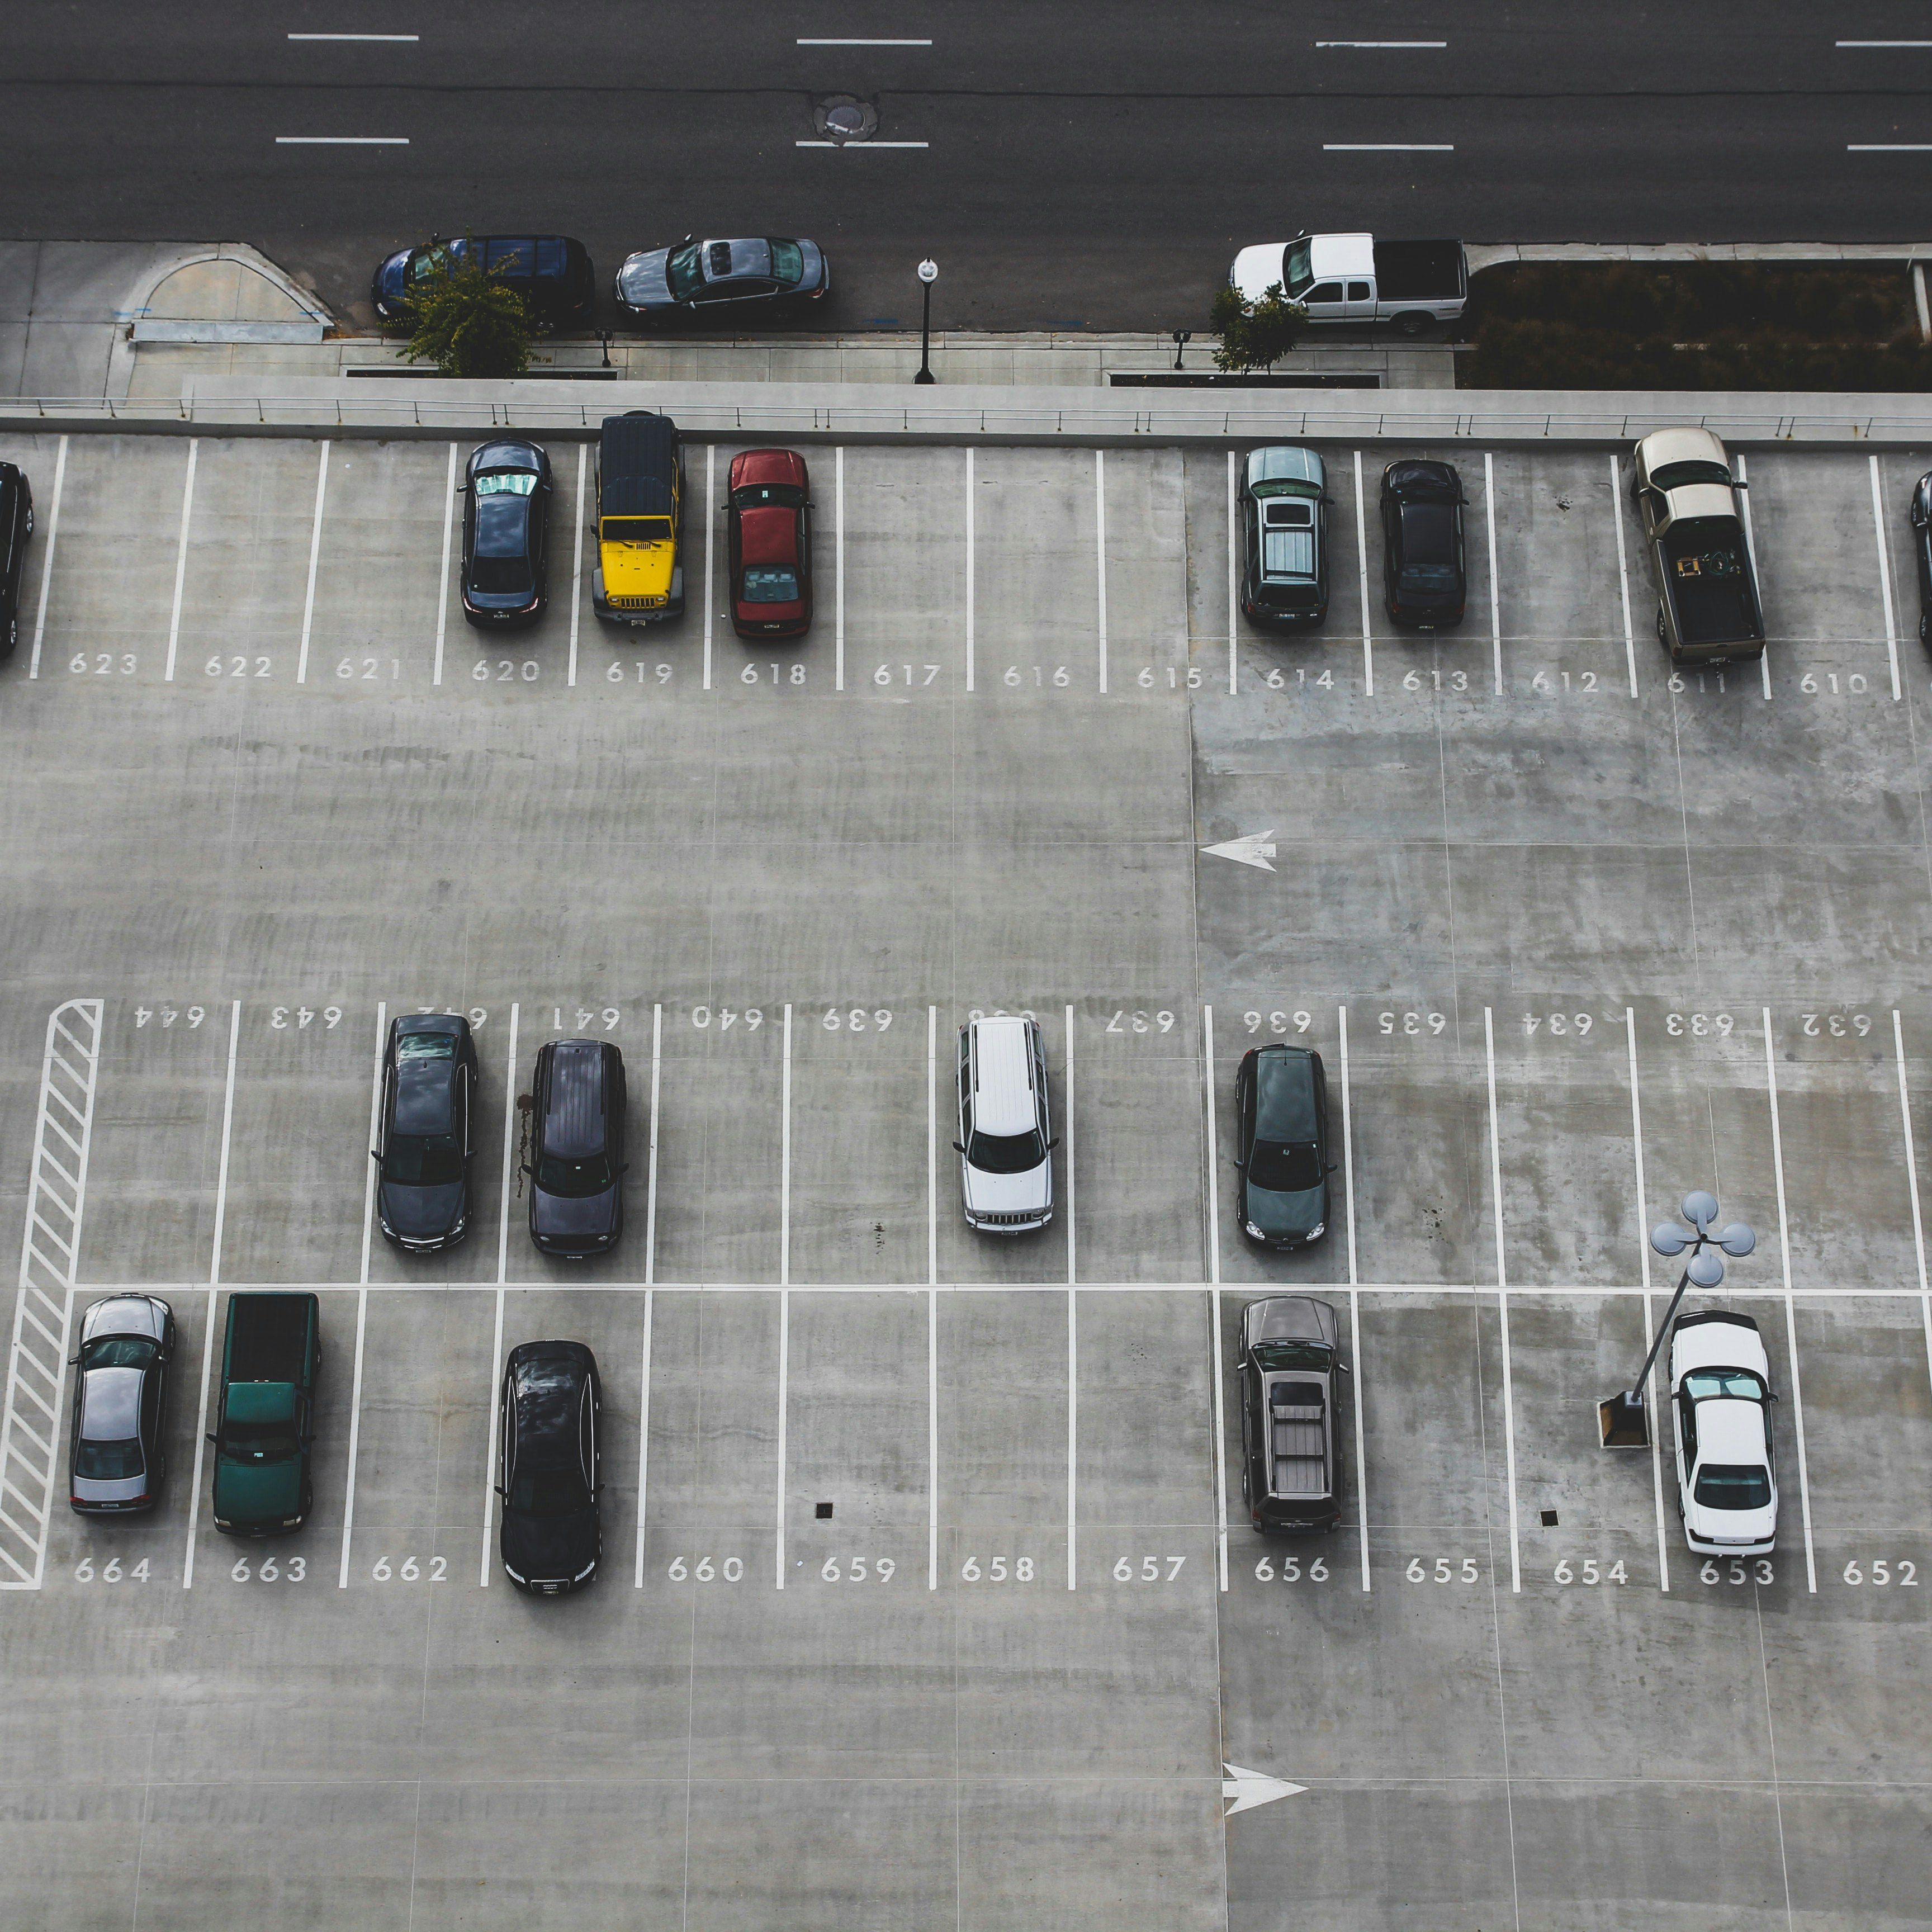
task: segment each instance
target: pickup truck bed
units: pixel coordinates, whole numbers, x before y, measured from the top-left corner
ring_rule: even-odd
[[[1739,549],[1728,540],[1713,543],[1707,533],[1688,527],[1668,533],[1663,544],[1669,593],[1676,608],[1679,638],[1686,646],[1754,643],[1762,638],[1748,569]]]
[[[232,1297],[226,1378],[229,1382],[300,1382],[304,1379],[305,1349],[312,1296],[302,1294],[250,1293]]]
[[[1379,304],[1384,305],[1413,302],[1439,302],[1467,295],[1466,258],[1461,243],[1453,240],[1378,240],[1373,244]]]

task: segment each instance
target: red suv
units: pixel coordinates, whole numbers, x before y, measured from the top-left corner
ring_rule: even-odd
[[[810,627],[812,610],[809,484],[806,463],[795,451],[772,448],[744,452],[734,460],[730,469],[728,517],[732,620],[737,635],[748,640],[802,637]]]

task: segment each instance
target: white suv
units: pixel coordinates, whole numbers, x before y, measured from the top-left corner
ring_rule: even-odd
[[[990,1233],[1012,1234],[1037,1230],[1050,1223],[1054,1212],[1051,1153],[1058,1143],[1052,1132],[1047,1071],[1038,1022],[1028,1017],[999,1016],[973,1021],[958,1032],[958,1121],[964,1214],[969,1226]]]
[[[1774,1547],[1778,1500],[1772,1456],[1768,1358],[1756,1324],[1750,1318],[1723,1310],[1682,1316],[1672,1327],[1670,1363],[1680,1510],[1690,1550],[1701,1555],[1752,1556],[1768,1554]]]

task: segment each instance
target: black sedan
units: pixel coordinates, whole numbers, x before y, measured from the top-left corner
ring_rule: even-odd
[[[169,1304],[157,1297],[123,1294],[94,1303],[82,1318],[70,1447],[70,1503],[77,1514],[104,1515],[143,1512],[154,1506],[166,1470],[165,1441],[167,1370],[176,1342],[176,1323]]]
[[[12,463],[0,462],[0,658],[10,656],[17,643],[28,542],[35,527],[31,488],[25,473]]]
[[[1297,1249],[1323,1236],[1329,1214],[1329,1136],[1325,1075],[1319,1054],[1311,1049],[1276,1042],[1249,1051],[1239,1065],[1236,1087],[1238,1142],[1235,1164],[1240,1177],[1238,1210],[1244,1232],[1250,1240],[1273,1250]]]
[[[1381,494],[1385,600],[1389,616],[1397,623],[1430,630],[1460,624],[1466,614],[1466,582],[1462,509],[1465,498],[1457,471],[1446,463],[1418,459],[1392,463],[1384,472]]]
[[[662,320],[682,314],[736,322],[822,298],[830,289],[829,266],[820,249],[812,242],[772,237],[702,241],[688,236],[676,245],[635,253],[626,260],[616,276],[615,295],[620,312],[639,322]]]
[[[550,465],[546,451],[532,442],[503,440],[484,443],[472,453],[460,488],[465,496],[461,576],[462,605],[467,621],[480,628],[514,628],[535,621],[544,608],[547,596],[548,514],[551,489]]]
[[[1918,633],[1921,643],[1932,643],[1932,472],[1922,476],[1914,489],[1909,508],[1921,607]]]
[[[500,1557],[505,1572],[518,1588],[545,1596],[566,1594],[594,1580],[601,1554],[600,1478],[601,1386],[594,1354],[588,1347],[575,1342],[557,1340],[524,1343],[511,1351],[502,1379]]]
[[[392,1023],[385,1047],[381,1094],[380,1144],[371,1154],[380,1166],[376,1210],[382,1235],[405,1251],[428,1254],[451,1246],[466,1234],[473,1209],[470,1178],[478,1064],[469,1021],[459,1015],[422,1013],[399,1017]]]

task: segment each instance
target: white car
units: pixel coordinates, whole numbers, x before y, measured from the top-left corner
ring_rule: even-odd
[[[1682,1316],[1672,1328],[1669,1366],[1678,1469],[1678,1506],[1690,1549],[1702,1556],[1760,1556],[1774,1549],[1778,1500],[1772,1452],[1768,1358],[1756,1324],[1747,1316],[1722,1310]]]

